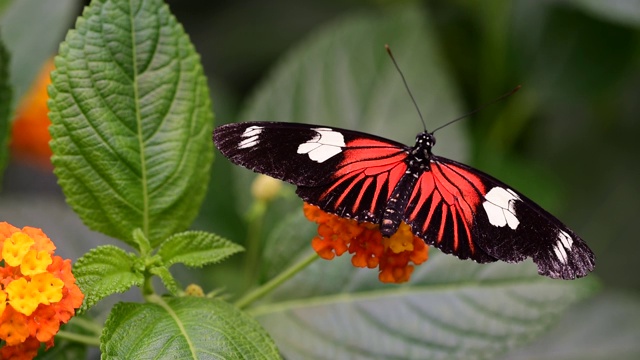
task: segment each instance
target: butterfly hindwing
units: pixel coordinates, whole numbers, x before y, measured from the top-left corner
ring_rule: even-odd
[[[437,247],[446,253],[452,254],[462,259],[472,259],[480,263],[493,262],[496,258],[486,253],[484,249],[477,245],[477,236],[474,221],[481,202],[484,189],[484,185],[471,169],[465,169],[454,167],[442,162],[432,161],[430,165],[430,170],[421,174],[412,192],[405,212],[404,221],[411,226],[413,232],[427,243]]]
[[[472,227],[472,236],[477,247],[490,256],[505,262],[518,262],[530,257],[537,264],[539,273],[553,278],[571,279],[584,276],[594,268],[595,256],[583,240],[556,218],[525,196],[489,175],[465,165],[445,158],[436,157],[435,162],[456,172],[472,178],[481,200],[474,213]]]

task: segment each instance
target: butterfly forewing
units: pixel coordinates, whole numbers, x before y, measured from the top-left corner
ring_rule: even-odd
[[[381,220],[383,211],[391,193],[405,173],[407,167],[404,161],[407,156],[407,150],[403,145],[372,138],[365,138],[363,134],[350,134],[358,137],[346,141],[341,160],[334,171],[331,182],[316,187],[300,186],[297,191],[299,196],[309,203],[319,206],[324,210],[341,216],[362,221],[377,223]]]
[[[291,183],[298,186],[297,193],[302,199],[327,211],[348,218],[378,223],[389,195],[403,175],[406,168],[404,164],[407,149],[405,145],[359,132],[317,125],[269,122],[251,122],[225,125],[217,128],[214,134],[214,140],[219,150],[233,162],[253,170]]]
[[[218,127],[214,133],[214,141],[221,152],[233,162],[257,172],[301,186],[311,186],[328,182],[341,158],[340,154],[344,145],[344,135],[335,131],[316,130],[329,128],[319,126],[313,127],[301,124],[269,122],[245,123],[230,124]]]

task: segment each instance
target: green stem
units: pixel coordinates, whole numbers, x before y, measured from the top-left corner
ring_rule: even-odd
[[[319,256],[315,253],[312,254],[284,271],[277,276],[261,286],[250,292],[235,302],[235,306],[242,309],[261,298],[270,292],[302,270],[319,258]]]
[[[73,317],[70,321],[69,324],[80,327],[93,333],[97,335],[99,335],[102,333],[103,327],[99,324],[94,321],[88,319],[83,317],[81,317],[75,316],[77,317]]]
[[[99,347],[100,345],[100,341],[98,337],[94,336],[83,335],[70,332],[61,330],[56,334],[56,339],[64,339],[72,341],[78,343]]]
[[[147,296],[155,294],[155,291],[153,287],[152,280],[153,276],[154,275],[146,273],[148,274],[145,274],[145,278],[144,283],[142,289],[141,289],[143,294],[141,295],[146,298]]]
[[[245,259],[244,279],[245,283],[245,288],[247,289],[253,286],[256,280],[257,269],[259,268],[260,257],[261,253],[261,236],[262,226],[267,207],[265,202],[261,201],[254,202],[254,204],[248,216],[247,251]]]

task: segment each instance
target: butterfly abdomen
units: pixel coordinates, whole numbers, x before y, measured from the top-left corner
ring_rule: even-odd
[[[414,188],[420,174],[414,169],[408,167],[404,175],[395,187],[387,201],[380,224],[380,231],[384,237],[389,237],[397,231],[401,221],[403,220],[412,190]]]

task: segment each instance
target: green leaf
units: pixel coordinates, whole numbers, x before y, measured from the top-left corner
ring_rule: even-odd
[[[557,359],[570,360],[599,359],[633,360],[640,358],[640,302],[640,297],[629,294],[613,292],[607,292],[582,303],[569,311],[551,331],[530,345],[507,354],[503,359],[524,360],[553,360]]]
[[[127,1],[95,0],[87,7],[61,46],[50,88],[50,111],[54,169],[68,202],[89,227],[134,245],[131,235],[134,229],[140,228],[154,247],[173,233],[186,229],[197,214],[207,186],[213,154],[211,136],[212,116],[208,90],[199,58],[183,29],[162,1],[155,0],[133,3]]]
[[[54,55],[59,44],[65,33],[72,24],[73,19],[81,5],[79,0],[59,0],[53,1],[31,0],[18,0],[2,5],[7,7],[0,19],[0,27],[4,41],[12,59],[10,70],[11,83],[14,89],[14,104],[21,99],[31,86],[45,61]]]
[[[162,266],[158,267],[154,267],[150,269],[150,273],[158,276],[161,280],[164,285],[167,289],[172,295],[177,296],[181,290],[180,286],[172,275],[166,267]]]
[[[144,281],[144,277],[141,271],[136,264],[137,259],[135,255],[126,253],[125,251],[117,247],[110,245],[105,245],[93,249],[77,260],[73,268],[73,272],[80,288],[85,296],[80,312],[83,312],[105,297],[118,292],[123,293],[132,286],[141,286]]]
[[[371,359],[492,358],[532,339],[546,331],[570,305],[592,293],[596,287],[593,278],[571,281],[552,280],[538,275],[532,263],[518,264],[496,263],[484,266],[470,261],[462,261],[432,249],[429,261],[416,268],[410,282],[402,285],[380,284],[375,270],[354,268],[345,256],[329,262],[319,261],[278,289],[268,300],[249,310],[267,329],[286,358],[366,358]]]
[[[194,359],[279,359],[278,350],[269,336],[254,319],[225,302],[215,299],[184,297],[183,298],[157,299],[157,304],[149,303],[145,304],[121,303],[115,306],[108,319],[101,340],[101,351],[104,359],[148,359],[151,353],[153,358]]]
[[[138,247],[139,251],[143,254],[149,254],[151,251],[151,245],[146,237],[140,228],[137,228],[133,231],[132,238]]]
[[[242,247],[214,234],[198,231],[188,231],[171,236],[161,245],[158,251],[158,255],[162,258],[163,262],[167,267],[177,263],[183,263],[188,266],[195,267],[200,267],[207,264],[217,263],[234,254],[243,251]]]
[[[10,135],[10,120],[12,91],[9,82],[9,75],[8,71],[10,58],[1,40],[0,43],[0,189],[2,186],[2,179],[4,174],[4,170],[7,164],[9,155],[8,143]]]

